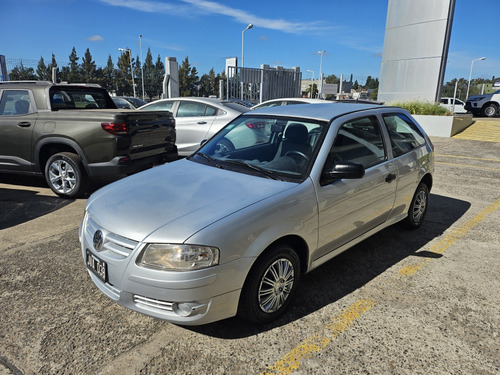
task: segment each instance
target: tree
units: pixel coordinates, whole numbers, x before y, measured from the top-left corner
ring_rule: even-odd
[[[74,46],[70,55],[69,54],[69,59],[70,61],[68,74],[67,79],[67,81],[73,83],[78,82],[82,82],[82,73],[80,65],[78,62],[79,58],[77,55],[75,47]]]
[[[82,76],[82,82],[89,83],[95,82],[96,80],[96,65],[94,61],[92,60],[92,56],[89,49],[87,48],[83,59],[81,68]]]
[[[100,83],[103,87],[112,92],[116,91],[115,74],[115,70],[111,55],[109,55],[108,58],[106,67],[103,70],[102,79]]]
[[[156,64],[155,62],[153,73],[153,80],[152,95],[159,98],[163,92],[163,82],[165,74],[165,67],[159,54],[158,53]]]
[[[131,66],[130,55],[127,51],[123,52],[118,59],[117,64],[118,69],[115,72],[115,82],[117,94],[120,96],[131,96],[133,93],[131,73],[130,66]]]
[[[330,75],[326,77],[325,76],[324,82],[330,84],[338,84],[340,83],[340,79],[335,75]]]
[[[45,81],[50,80],[51,75],[49,72],[49,70],[45,64],[43,57],[41,57],[38,63],[37,69],[36,72],[37,75],[39,80],[43,80]]]
[[[30,67],[26,69],[23,65],[22,60],[20,62],[20,66],[16,66],[9,74],[10,80],[14,81],[17,80],[36,80],[37,78],[35,74],[34,69]]]
[[[191,68],[189,61],[188,56],[186,56],[179,69],[179,88],[180,96],[195,96],[197,92],[197,87],[199,80],[196,68]]]

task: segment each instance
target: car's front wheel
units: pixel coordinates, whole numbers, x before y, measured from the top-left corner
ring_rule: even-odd
[[[48,184],[52,191],[58,195],[65,198],[75,198],[84,193],[87,186],[86,176],[81,159],[79,156],[73,153],[65,152],[61,152],[51,156],[47,162],[45,168],[45,177]]]
[[[259,258],[249,274],[245,283],[240,300],[238,314],[243,318],[250,321],[261,324],[268,323],[274,320],[283,313],[288,307],[297,288],[300,276],[300,261],[298,255],[292,248],[285,244],[281,244],[273,247],[261,258]]]
[[[424,183],[420,183],[414,195],[408,211],[408,215],[403,224],[406,228],[411,229],[415,229],[419,228],[422,224],[425,218],[427,212],[429,195],[429,190],[428,186]]]
[[[482,110],[482,114],[487,117],[492,117],[497,115],[498,111],[498,106],[493,103],[488,103]]]

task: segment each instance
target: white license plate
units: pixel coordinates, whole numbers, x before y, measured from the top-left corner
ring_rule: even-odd
[[[86,250],[86,264],[88,268],[104,282],[108,282],[107,271],[107,266],[106,262],[93,255],[87,248]]]

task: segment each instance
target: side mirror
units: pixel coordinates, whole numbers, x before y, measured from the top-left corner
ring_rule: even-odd
[[[352,162],[346,161],[342,161],[334,165],[332,170],[323,172],[321,180],[321,185],[326,185],[340,179],[358,179],[363,177],[365,173],[365,169],[363,165],[359,163]]]

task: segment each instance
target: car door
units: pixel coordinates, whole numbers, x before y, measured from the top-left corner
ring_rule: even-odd
[[[209,130],[217,116],[218,112],[218,108],[202,102],[182,99],[178,101],[178,105],[174,114],[176,121],[176,144],[180,155],[186,156],[198,149],[202,140],[207,139]]]
[[[30,171],[32,168],[33,159],[32,146],[32,134],[37,119],[37,115],[34,110],[34,101],[29,90],[17,90],[3,90],[0,94],[0,169],[7,170],[13,170]]]
[[[387,150],[380,124],[375,116],[365,116],[344,122],[339,127],[325,163],[324,170],[331,170],[335,164],[344,161],[361,163],[365,168],[365,175],[359,179],[342,179],[326,185],[318,187],[317,195],[319,212],[319,236],[318,249],[313,256],[313,261],[325,255],[382,224],[386,221],[394,205],[396,186],[396,172],[394,163],[389,159]]]

